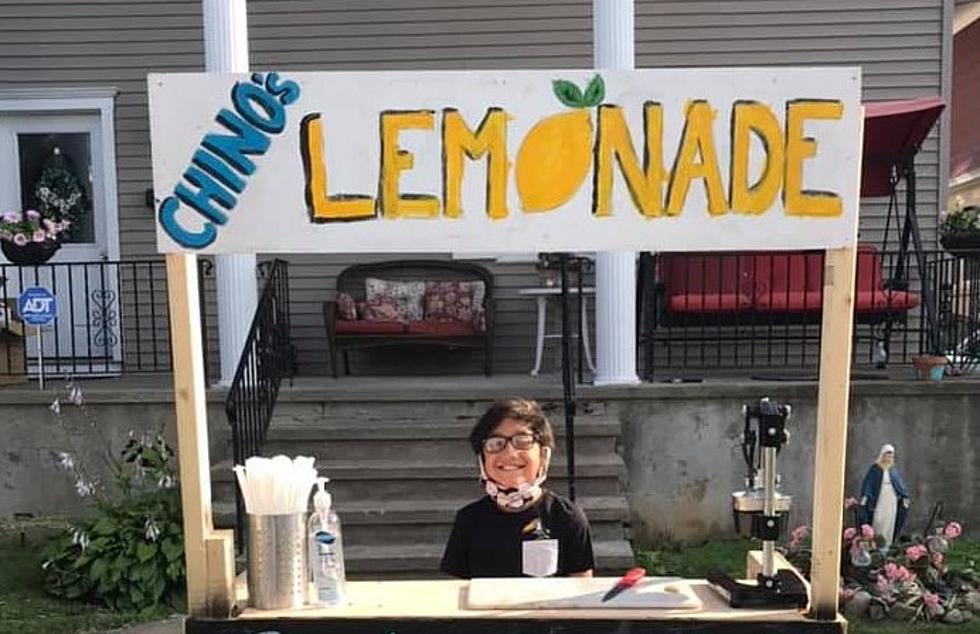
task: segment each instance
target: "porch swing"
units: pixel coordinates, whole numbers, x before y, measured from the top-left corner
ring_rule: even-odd
[[[898,236],[898,250],[891,267],[891,274],[882,284],[889,302],[885,308],[887,313],[904,314],[908,307],[894,305],[891,300],[900,293],[907,297],[911,280],[907,274],[906,259],[913,255],[918,276],[927,328],[927,345],[931,351],[938,350],[938,320],[936,298],[932,291],[917,213],[915,156],[945,107],[943,100],[937,96],[909,100],[865,103],[865,118],[861,188],[861,198],[882,197],[887,196],[889,200],[880,254],[887,253],[893,215]],[[883,321],[883,329],[879,340],[883,348],[884,355],[880,365],[887,359],[892,333],[896,320],[890,316]],[[904,214],[900,213],[898,185],[905,180]]]

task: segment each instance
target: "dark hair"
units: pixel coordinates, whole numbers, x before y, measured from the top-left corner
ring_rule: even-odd
[[[554,434],[551,426],[539,404],[531,400],[515,398],[496,402],[484,413],[471,432],[469,438],[473,451],[477,454],[481,454],[483,449],[483,443],[505,419],[511,419],[525,423],[529,426],[541,446],[554,448]]]

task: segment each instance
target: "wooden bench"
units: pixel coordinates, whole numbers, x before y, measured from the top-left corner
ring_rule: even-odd
[[[655,278],[660,302],[659,318],[662,323],[702,323],[706,318],[715,323],[726,320],[746,324],[753,318],[779,316],[781,320],[819,321],[823,302],[823,252],[773,252],[663,253],[653,260],[653,270],[641,270],[641,275]],[[920,304],[920,295],[904,289],[889,288],[884,276],[882,259],[877,249],[869,244],[858,247],[855,293],[855,319],[860,323],[875,324],[893,320]]]
[[[452,348],[483,348],[485,375],[492,376],[494,318],[493,303],[493,275],[484,267],[471,263],[431,260],[397,260],[350,266],[337,275],[336,294],[347,293],[359,304],[366,299],[366,279],[373,278],[398,282],[422,281],[427,282],[482,282],[484,289],[482,305],[484,313],[483,328],[472,322],[426,318],[409,321],[384,321],[369,319],[341,319],[336,301],[323,302],[323,311],[333,377],[338,377],[338,356],[343,355],[345,374],[350,374],[348,351],[352,349],[412,344],[434,345]]]

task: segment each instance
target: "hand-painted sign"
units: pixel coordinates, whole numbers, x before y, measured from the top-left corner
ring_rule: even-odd
[[[23,322],[30,325],[39,326],[47,325],[57,317],[57,299],[48,289],[41,287],[28,287],[18,297],[17,301],[18,311]]]
[[[854,68],[769,68],[588,71],[310,73],[234,75],[150,75],[149,86],[159,250],[210,253],[255,252],[507,252],[626,249],[679,250],[819,248],[850,245],[855,241],[861,144],[860,71]]]

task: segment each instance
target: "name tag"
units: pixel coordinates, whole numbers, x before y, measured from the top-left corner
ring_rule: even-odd
[[[558,539],[541,539],[522,542],[522,570],[523,574],[534,577],[545,577],[554,575],[557,571],[559,550]]]

